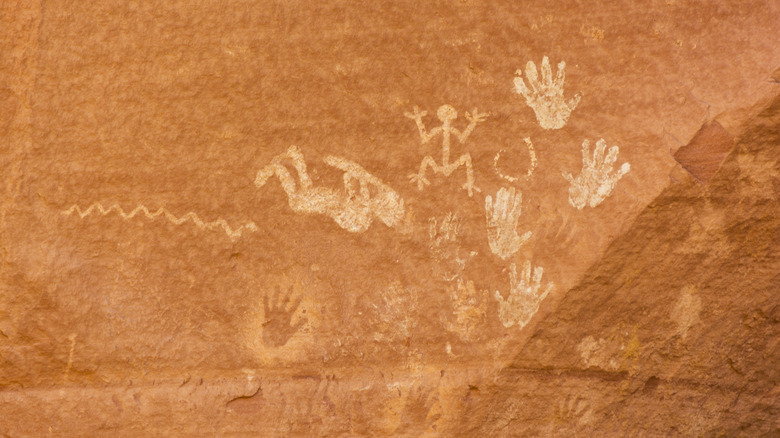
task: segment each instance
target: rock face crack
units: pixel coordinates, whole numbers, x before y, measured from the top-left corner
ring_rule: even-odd
[[[237,406],[235,405],[241,405],[243,401],[251,400],[252,399],[259,394],[262,396],[262,385],[258,383],[257,389],[249,395],[241,395],[233,398],[227,401],[226,406],[232,408]]]

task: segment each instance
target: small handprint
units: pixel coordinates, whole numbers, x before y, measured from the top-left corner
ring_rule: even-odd
[[[522,193],[514,189],[501,188],[496,195],[495,203],[489,194],[485,199],[485,206],[489,246],[492,252],[504,260],[512,256],[533,234],[529,231],[520,236],[516,232],[517,223],[521,212]]]
[[[294,290],[291,285],[285,295],[277,285],[275,295],[269,299],[269,295],[267,292],[263,299],[264,312],[263,335],[264,344],[279,347],[285,345],[288,341],[308,320],[304,317],[300,317],[296,324],[292,324],[292,318],[300,305],[301,301],[301,297],[293,298]]]
[[[538,77],[537,68],[533,61],[529,61],[526,66],[526,76],[530,90],[522,79],[522,70],[518,69],[516,73],[518,76],[514,78],[515,91],[525,97],[527,105],[532,108],[541,127],[545,129],[561,129],[569,119],[571,112],[576,108],[582,96],[578,94],[567,102],[563,98],[563,87],[565,79],[565,62],[561,61],[558,65],[558,73],[553,81],[551,69],[548,57],[544,55],[541,67],[541,82]]]
[[[590,153],[590,143],[586,138],[582,145],[583,170],[575,179],[571,174],[563,173],[563,177],[570,182],[569,199],[570,204],[580,210],[586,206],[595,207],[604,201],[606,197],[610,195],[616,184],[630,169],[629,163],[624,163],[614,174],[612,171],[619,152],[618,146],[611,147],[605,156],[607,144],[604,139],[598,140],[591,160]]]
[[[392,434],[394,436],[421,436],[425,435],[425,431],[432,423],[436,423],[441,416],[439,409],[433,409],[439,401],[437,391],[423,387],[423,383],[416,383],[406,391],[403,410],[398,420],[398,424]]]
[[[502,297],[499,291],[495,291],[495,297],[499,305],[499,317],[503,325],[508,328],[516,324],[521,328],[526,325],[538,310],[541,303],[554,286],[550,282],[544,291],[540,292],[543,273],[543,267],[535,267],[532,274],[532,269],[530,261],[526,261],[520,278],[518,278],[515,263],[510,266],[510,292],[507,300]]]

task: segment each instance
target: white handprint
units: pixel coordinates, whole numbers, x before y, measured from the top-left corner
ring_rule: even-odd
[[[630,163],[624,163],[617,172],[612,173],[619,151],[618,145],[611,147],[605,156],[607,144],[604,139],[598,140],[591,160],[590,153],[590,143],[586,138],[582,145],[583,170],[575,179],[571,174],[563,173],[563,177],[572,184],[569,189],[569,200],[570,204],[580,210],[586,206],[595,207],[601,203],[612,191],[617,182],[630,170]]]
[[[515,91],[525,97],[527,105],[532,108],[541,127],[545,129],[561,129],[569,119],[571,112],[576,108],[582,96],[578,94],[567,102],[563,98],[563,87],[565,79],[565,62],[561,61],[558,65],[558,70],[555,80],[553,80],[548,57],[544,55],[541,67],[541,82],[538,77],[537,68],[533,61],[529,61],[526,66],[526,76],[530,90],[522,79],[522,70],[518,69],[516,73],[518,76],[514,78]]]
[[[496,195],[495,203],[489,194],[485,199],[485,205],[489,246],[494,254],[505,260],[512,256],[533,234],[529,231],[520,236],[516,232],[517,223],[521,212],[522,193],[513,188],[507,189],[502,187]]]
[[[455,317],[455,321],[449,320],[445,321],[445,326],[449,331],[457,333],[464,341],[470,340],[475,333],[477,328],[484,318],[486,311],[486,304],[482,297],[487,295],[487,291],[477,291],[473,281],[458,278],[456,287],[450,286],[449,294],[452,301],[453,313]]]
[[[537,267],[533,269],[533,278],[530,260],[526,261],[520,278],[518,280],[515,263],[510,266],[510,292],[507,300],[502,297],[499,291],[495,291],[495,297],[499,305],[499,317],[503,325],[508,328],[516,324],[521,328],[526,325],[538,310],[541,303],[553,287],[553,283],[548,283],[546,289],[540,293],[543,268]]]

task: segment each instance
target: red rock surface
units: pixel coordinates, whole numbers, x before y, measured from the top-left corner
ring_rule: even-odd
[[[779,435],[780,224],[778,220],[780,9],[775,2],[699,3],[668,0],[645,2],[459,2],[289,3],[198,2],[1,3],[0,122],[4,190],[0,204],[0,433],[9,436],[177,435],[322,436],[664,436]],[[469,197],[465,167],[445,177],[429,170],[423,191],[409,181],[426,155],[441,164],[442,136],[423,142],[413,115],[417,106],[428,131],[441,124],[436,111],[445,104],[457,111],[453,128],[470,133],[462,142],[452,135],[450,162],[469,154],[477,190]],[[517,77],[532,94],[544,87],[557,110],[549,117],[521,93]],[[554,78],[566,62],[563,95],[555,97],[556,83],[544,84],[546,57]],[[312,187],[292,167],[300,150]],[[527,308],[514,307],[526,288],[533,298]],[[543,81],[536,87],[529,71],[538,69]],[[370,184],[366,199],[358,183]]]
[[[702,127],[689,143],[676,151],[674,157],[683,167],[702,183],[708,183],[715,175],[721,163],[734,146],[733,137],[716,120]]]

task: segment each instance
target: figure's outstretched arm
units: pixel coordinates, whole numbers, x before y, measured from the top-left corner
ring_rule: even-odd
[[[472,132],[478,123],[483,122],[487,118],[488,114],[486,113],[479,113],[475,107],[472,113],[466,112],[465,117],[470,122],[466,129],[461,132],[455,128],[451,128],[451,132],[457,137],[461,144],[465,142]]]
[[[420,111],[418,106],[414,106],[414,112],[412,113],[407,112],[403,115],[414,120],[416,124],[421,138],[421,141],[424,145],[443,130],[439,127],[435,128],[430,131],[431,132],[426,132],[425,126],[421,118],[428,114],[426,111]]]

